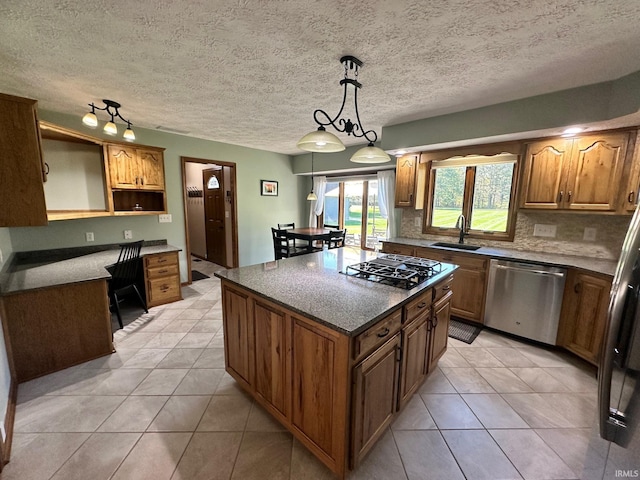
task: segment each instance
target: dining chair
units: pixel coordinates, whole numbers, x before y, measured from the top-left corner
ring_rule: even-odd
[[[339,229],[339,225],[335,224],[324,224],[323,227],[325,228],[334,229],[332,230],[337,230]]]
[[[147,305],[136,284],[140,270],[141,262],[140,252],[142,247],[143,240],[120,245],[121,249],[117,262],[108,269],[111,273],[108,292],[109,296],[111,309],[115,310],[120,328],[123,328],[123,324],[119,304],[122,300],[124,295],[134,293],[143,310],[148,313]]]
[[[339,230],[333,231],[326,235],[324,242],[327,246],[327,249],[331,249],[343,247],[345,245],[346,229]]]
[[[294,249],[300,247],[307,247],[307,242],[305,241],[293,239],[288,240],[290,244]],[[284,224],[278,223],[278,229],[282,230],[295,229],[295,222],[291,223],[288,223]]]
[[[286,235],[286,229],[278,229],[271,227],[272,233],[275,260],[300,255],[307,253],[307,248],[295,247],[289,240]]]

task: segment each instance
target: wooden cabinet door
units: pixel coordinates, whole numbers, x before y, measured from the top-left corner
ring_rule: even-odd
[[[108,145],[107,150],[111,188],[128,189],[139,189],[141,181],[140,168],[137,155],[135,149],[121,145]]]
[[[247,389],[251,389],[251,358],[253,347],[251,340],[253,336],[251,330],[251,303],[248,295],[243,292],[234,290],[223,284],[222,295],[224,313],[223,320],[226,370],[240,383]]]
[[[298,437],[321,460],[335,472],[343,472],[346,463],[347,437],[348,426],[347,421],[349,362],[349,348],[350,338],[333,330],[295,316],[291,316],[291,411],[291,427],[299,433]]]
[[[401,409],[410,399],[425,378],[427,365],[428,336],[429,322],[431,313],[430,308],[422,314],[408,325],[403,328],[402,333],[402,357],[400,383],[400,388],[398,402],[398,409]]]
[[[431,324],[431,333],[430,331],[431,342],[429,350],[427,372],[431,372],[442,355],[446,352],[448,341],[448,332],[451,309],[451,302],[452,292],[450,291],[435,304],[433,308],[433,314]]]
[[[286,388],[286,356],[285,327],[285,317],[284,313],[264,304],[259,301],[255,301],[254,308],[254,320],[253,333],[255,353],[255,377],[254,386],[256,393],[285,418],[287,415],[286,400],[288,392]]]
[[[353,426],[352,437],[352,468],[356,467],[382,434],[391,421],[396,410],[398,383],[401,334],[398,333],[354,368],[354,380],[352,411]]]
[[[397,159],[396,172],[395,199],[395,207],[413,207],[415,203],[416,173],[418,161],[418,155],[405,155]]]
[[[605,135],[595,135],[578,138],[574,140],[571,158],[571,167],[567,176],[566,199],[565,208],[577,210],[595,210],[616,211],[627,147],[629,134],[625,132]]]
[[[164,190],[164,170],[163,153],[155,150],[147,150],[137,149],[136,151],[141,172],[139,174],[139,188],[153,190]]]
[[[383,242],[382,252],[385,253],[412,256],[414,255],[415,249],[413,246],[409,245],[399,244],[387,242]]]
[[[628,175],[625,170],[623,174],[623,179],[628,178],[626,185],[626,189],[620,192],[619,213],[633,213],[640,199],[639,195],[640,191],[640,131],[634,131],[630,133],[630,144],[627,151],[633,153],[626,158]]]
[[[565,287],[558,338],[558,344],[564,347],[584,359],[596,365],[599,363],[606,322],[610,290],[612,281],[610,277],[600,276],[577,271],[572,269],[568,275]]]
[[[23,98],[0,94],[0,155],[0,227],[39,226],[48,224],[43,182],[44,178],[39,128],[36,111],[36,101]]]
[[[559,140],[545,140],[532,143],[528,145],[525,161],[525,166],[522,181],[522,191],[520,204],[521,208],[552,209],[561,209],[567,195],[565,184],[566,174],[570,161],[572,140],[563,139]]]

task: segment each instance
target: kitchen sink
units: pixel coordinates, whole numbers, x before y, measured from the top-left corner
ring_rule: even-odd
[[[437,247],[444,247],[454,249],[466,250],[473,251],[477,250],[482,247],[478,246],[465,244],[456,243],[438,242],[437,242],[432,244],[432,246]]]

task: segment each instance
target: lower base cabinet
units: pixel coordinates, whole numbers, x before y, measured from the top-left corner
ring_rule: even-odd
[[[608,276],[589,273],[573,269],[570,269],[567,276],[560,319],[557,344],[563,347],[587,361],[595,365],[599,365],[606,324],[612,278]]]
[[[179,265],[177,252],[168,252],[164,253],[151,254],[144,256],[144,275],[147,307],[151,307],[177,301],[182,299],[181,293]]]
[[[321,461],[340,478],[345,478],[349,469],[356,468],[382,434],[398,412],[417,390],[446,348],[446,332],[451,294],[442,285],[426,290],[419,298],[396,310],[356,337],[349,337],[222,279],[222,292],[226,371]],[[443,281],[444,286],[450,285],[450,278]],[[436,294],[441,296],[435,306]]]

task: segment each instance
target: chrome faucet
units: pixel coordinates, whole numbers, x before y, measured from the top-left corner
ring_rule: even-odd
[[[459,235],[459,244],[463,244],[464,243],[464,239],[466,227],[466,221],[464,215],[461,214],[458,218],[456,224],[455,228],[459,229],[460,230]]]

